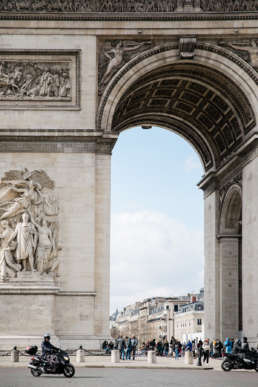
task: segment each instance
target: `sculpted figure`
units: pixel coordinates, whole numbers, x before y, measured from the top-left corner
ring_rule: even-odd
[[[36,197],[37,192],[39,193],[38,185],[34,185],[32,181],[28,181],[30,182],[24,182],[22,183],[28,185],[24,188],[18,188],[14,185],[12,185],[4,192],[0,198],[0,203],[4,201],[5,201],[8,196],[17,196],[14,194],[24,194],[21,196],[19,196],[14,199],[12,204],[7,211],[3,213],[0,219],[4,219],[12,217],[21,213],[26,209],[28,209],[30,205],[34,202],[36,204],[40,204],[36,202],[37,195]],[[18,182],[17,185],[19,184]]]
[[[1,243],[0,256],[0,279],[4,280],[8,277],[15,277],[17,271],[21,270],[21,265],[16,263],[13,258],[12,251],[15,249],[16,245],[15,243],[10,243],[9,241],[12,236],[13,232],[13,231],[9,224],[7,220],[3,220],[1,223],[2,230],[3,228],[2,234],[0,234]]]
[[[125,53],[135,51],[147,43],[143,42],[136,45],[130,46],[126,47],[123,41],[118,42],[115,47],[110,50],[105,52],[104,55],[109,59],[109,63],[101,81],[102,85],[104,85],[108,83],[114,72],[120,68],[124,60],[124,55]]]
[[[0,183],[0,222],[0,243],[0,272],[0,278],[15,276],[17,271],[27,271],[31,272],[36,271],[47,274],[53,271],[56,276],[59,263],[58,252],[60,249],[58,245],[58,219],[59,207],[57,198],[54,189],[54,183],[48,176],[45,171],[41,169],[30,171],[26,168],[22,170],[13,170],[6,172]]]
[[[37,264],[37,268],[40,273],[41,273],[45,272],[48,268],[49,264],[49,260],[53,246],[53,242],[51,229],[48,226],[47,221],[43,218],[42,225],[34,223],[34,224],[38,231],[38,243],[36,256]]]
[[[22,222],[18,223],[14,232],[9,241],[10,242],[15,239],[17,240],[16,257],[17,261],[22,265],[22,271],[26,271],[28,266],[30,267],[30,271],[35,271],[34,260],[34,256],[37,244],[37,233],[35,228],[29,220],[29,216],[27,213],[23,213],[22,218]]]

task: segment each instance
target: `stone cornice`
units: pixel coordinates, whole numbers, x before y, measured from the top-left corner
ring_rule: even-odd
[[[10,152],[11,153],[19,152],[40,153],[86,153],[107,154],[111,154],[114,146],[118,137],[116,134],[103,134],[103,132],[91,130],[35,130],[27,129],[25,130],[0,130],[0,153]]]

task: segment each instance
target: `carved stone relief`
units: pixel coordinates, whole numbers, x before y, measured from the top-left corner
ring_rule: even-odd
[[[102,94],[105,87],[108,83],[114,74],[122,68],[122,66],[136,56],[152,47],[152,41],[142,41],[120,40],[109,40],[102,43],[102,47],[100,47],[99,66],[99,70],[98,72],[99,76],[98,80],[99,86],[99,95]]]
[[[44,276],[50,273],[54,276],[57,274],[59,264],[58,253],[60,249],[58,242],[58,220],[59,208],[54,189],[54,183],[43,170],[39,170],[29,171],[26,169],[6,172],[0,183],[0,281],[7,281],[12,278],[19,277],[20,272],[24,273],[29,272],[37,272]]]
[[[258,6],[257,1],[253,0],[168,0],[170,1],[162,0],[55,0],[1,0],[0,5],[0,12],[25,12],[44,13],[61,12],[65,13],[96,12],[105,12],[109,13],[118,12],[122,13],[126,12],[131,13],[140,13],[175,12],[182,12],[184,11],[189,12],[202,10],[206,12],[228,12],[251,11],[258,11]]]
[[[78,107],[79,103],[79,90],[77,85],[78,69],[78,60],[77,55],[71,55],[54,53],[43,55],[28,52],[24,53],[8,53],[0,52],[0,94],[1,108],[11,107],[12,108],[30,108],[37,107],[41,108],[48,107]]]
[[[224,41],[220,41],[218,44],[230,50],[239,56],[253,67],[258,71],[258,40],[254,39],[250,39],[252,40],[240,40]]]

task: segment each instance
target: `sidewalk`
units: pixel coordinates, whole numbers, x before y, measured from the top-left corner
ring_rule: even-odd
[[[81,363],[76,363],[76,359],[75,356],[71,356],[71,362],[75,367],[94,368],[113,368],[150,369],[170,369],[199,370],[203,370],[220,369],[220,361],[216,360],[212,360],[208,365],[199,366],[195,366],[196,360],[195,360],[193,365],[186,365],[183,360],[176,360],[169,358],[161,358],[157,357],[157,364],[148,364],[147,359],[145,358],[139,358],[136,360],[128,360],[120,361],[120,363],[111,363],[111,356],[85,356],[85,362]],[[0,367],[26,367],[31,357],[20,357],[20,361],[17,363],[13,363],[10,361],[10,357],[0,357]]]

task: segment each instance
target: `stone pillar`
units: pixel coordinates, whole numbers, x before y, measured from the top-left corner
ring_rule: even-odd
[[[239,321],[239,278],[238,274],[239,266],[238,262],[239,252],[239,238],[237,237],[224,235],[220,239],[220,335],[222,339],[229,337],[235,337],[238,335]]]
[[[204,275],[205,281],[204,285],[205,291],[205,321],[204,336],[212,340],[219,337],[219,300],[220,296],[219,287],[219,253],[217,235],[218,209],[218,194],[216,191],[205,196],[204,202],[205,208],[204,212],[205,220],[204,227],[205,231],[204,254],[205,252]]]
[[[110,154],[96,154],[96,190],[95,192],[96,196],[95,229],[95,287],[96,291],[95,310],[95,335],[104,339],[108,338],[110,334],[109,327],[109,305],[110,283],[110,168],[111,158]]]
[[[248,337],[249,341],[254,344],[258,342],[258,270],[258,189],[258,150],[256,150],[253,160],[243,168],[243,195],[242,232],[243,238],[242,259],[242,266],[243,274],[242,278],[243,284],[243,334]]]

